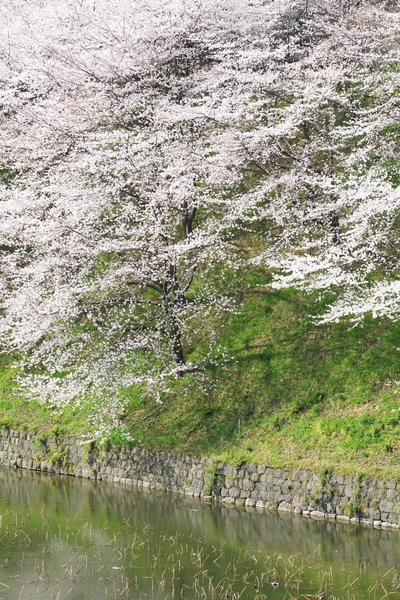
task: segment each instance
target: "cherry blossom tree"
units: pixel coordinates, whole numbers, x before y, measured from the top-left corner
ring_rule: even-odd
[[[7,345],[24,354],[31,392],[60,406],[70,401],[80,401],[87,392],[100,394],[106,411],[115,417],[121,407],[114,395],[119,388],[143,381],[159,390],[170,375],[178,377],[200,366],[187,361],[187,352],[199,343],[213,345],[219,316],[236,308],[224,278],[227,271],[237,269],[240,262],[235,253],[234,238],[258,199],[243,192],[244,159],[240,154],[239,132],[248,116],[248,105],[253,89],[255,48],[280,17],[281,6],[246,3],[248,23],[240,3],[227,1],[217,7],[211,2],[125,2],[19,2],[4,0],[0,3],[7,24],[1,31],[0,99],[2,128],[1,163],[5,169],[1,189],[2,280],[5,316],[2,326]]]
[[[120,388],[144,381],[159,393],[170,376],[179,377],[201,366],[197,348],[214,345],[220,316],[237,308],[225,276],[242,265],[235,239],[262,221],[265,250],[254,260],[274,268],[274,286],[296,285],[304,289],[337,288],[342,294],[325,319],[378,309],[384,312],[381,294],[396,295],[397,198],[395,161],[396,151],[398,19],[397,4],[375,0],[220,0],[129,1],[125,0],[0,0],[3,22],[0,28],[0,122],[3,134],[0,144],[0,221],[4,343],[23,354],[32,392],[60,406],[99,393],[104,410],[115,418],[121,407],[115,394]],[[368,300],[362,295],[368,282]]]

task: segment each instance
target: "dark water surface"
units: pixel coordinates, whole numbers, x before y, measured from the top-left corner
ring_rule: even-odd
[[[79,599],[116,599],[257,600],[293,598],[356,599],[400,598],[397,569],[400,565],[400,536],[398,532],[373,530],[288,516],[207,505],[178,496],[138,491],[130,487],[22,471],[10,471],[0,469],[0,600]]]

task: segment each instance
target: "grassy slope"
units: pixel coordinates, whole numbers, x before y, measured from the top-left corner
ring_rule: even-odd
[[[400,418],[399,387],[392,383],[400,379],[399,369],[400,323],[366,318],[363,327],[349,328],[348,324],[316,326],[308,315],[321,309],[314,299],[292,291],[278,292],[253,285],[253,291],[246,295],[242,312],[227,319],[220,339],[230,358],[225,369],[209,369],[214,386],[207,394],[195,379],[176,382],[161,406],[144,398],[136,389],[131,391],[131,407],[126,417],[126,424],[133,434],[134,444],[152,449],[163,449],[212,456],[234,462],[261,462],[281,466],[302,466],[314,469],[332,468],[336,471],[396,474],[400,465]],[[26,403],[13,384],[13,373],[9,361],[3,359],[0,374],[0,425],[32,430],[80,434],[86,429],[86,414],[70,410],[60,415],[34,403]]]
[[[152,448],[164,447],[194,453],[210,454],[237,463],[244,461],[308,467],[315,469],[329,467],[345,472],[356,470],[396,472],[399,466],[400,407],[397,386],[391,384],[399,379],[399,358],[397,348],[400,344],[400,323],[367,319],[362,327],[349,329],[348,325],[315,326],[308,316],[313,301],[293,292],[273,292],[266,290],[247,296],[242,314],[232,317],[222,339],[233,359],[231,366],[223,372],[215,373],[216,387],[208,397],[194,386],[185,402],[178,391],[167,399],[162,414],[157,414],[136,426],[137,438]]]

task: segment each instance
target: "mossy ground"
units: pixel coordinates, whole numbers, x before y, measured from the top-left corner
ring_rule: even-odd
[[[193,374],[175,382],[161,405],[146,397],[140,389],[129,390],[129,406],[124,422],[132,437],[132,444],[154,450],[164,450],[210,456],[238,464],[244,461],[291,467],[303,467],[315,470],[330,468],[337,472],[358,472],[394,476],[400,471],[400,385],[399,350],[400,344],[400,322],[366,317],[362,325],[353,328],[349,323],[316,325],[315,317],[323,308],[323,301],[292,291],[273,291],[267,286],[257,286],[256,278],[244,297],[243,306],[238,314],[231,315],[221,327],[219,340],[228,357],[223,368],[210,366],[206,375],[213,384],[207,387],[199,385],[198,374]],[[15,385],[15,374],[9,358],[3,357],[0,367],[0,426],[79,436],[87,432],[89,409],[67,409],[62,413],[25,400],[22,393]],[[122,440],[117,430],[111,440],[116,443]]]

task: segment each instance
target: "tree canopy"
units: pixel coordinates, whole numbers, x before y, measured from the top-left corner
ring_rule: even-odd
[[[297,286],[306,290],[330,290],[336,294],[330,309],[320,320],[359,319],[367,312],[398,318],[399,170],[399,3],[375,0],[190,0],[131,2],[127,0],[0,0],[3,21],[0,27],[0,217],[3,344],[24,358],[30,392],[61,406],[99,392],[107,414],[115,420],[121,407],[115,395],[119,387],[144,382],[158,395],[169,377],[180,377],[216,356],[219,323],[224,314],[237,310],[239,304],[230,284],[238,270],[262,264],[271,270],[273,286]],[[247,233],[255,231],[259,239],[252,249],[242,250]],[[194,351],[201,342],[210,352],[197,357]]]

